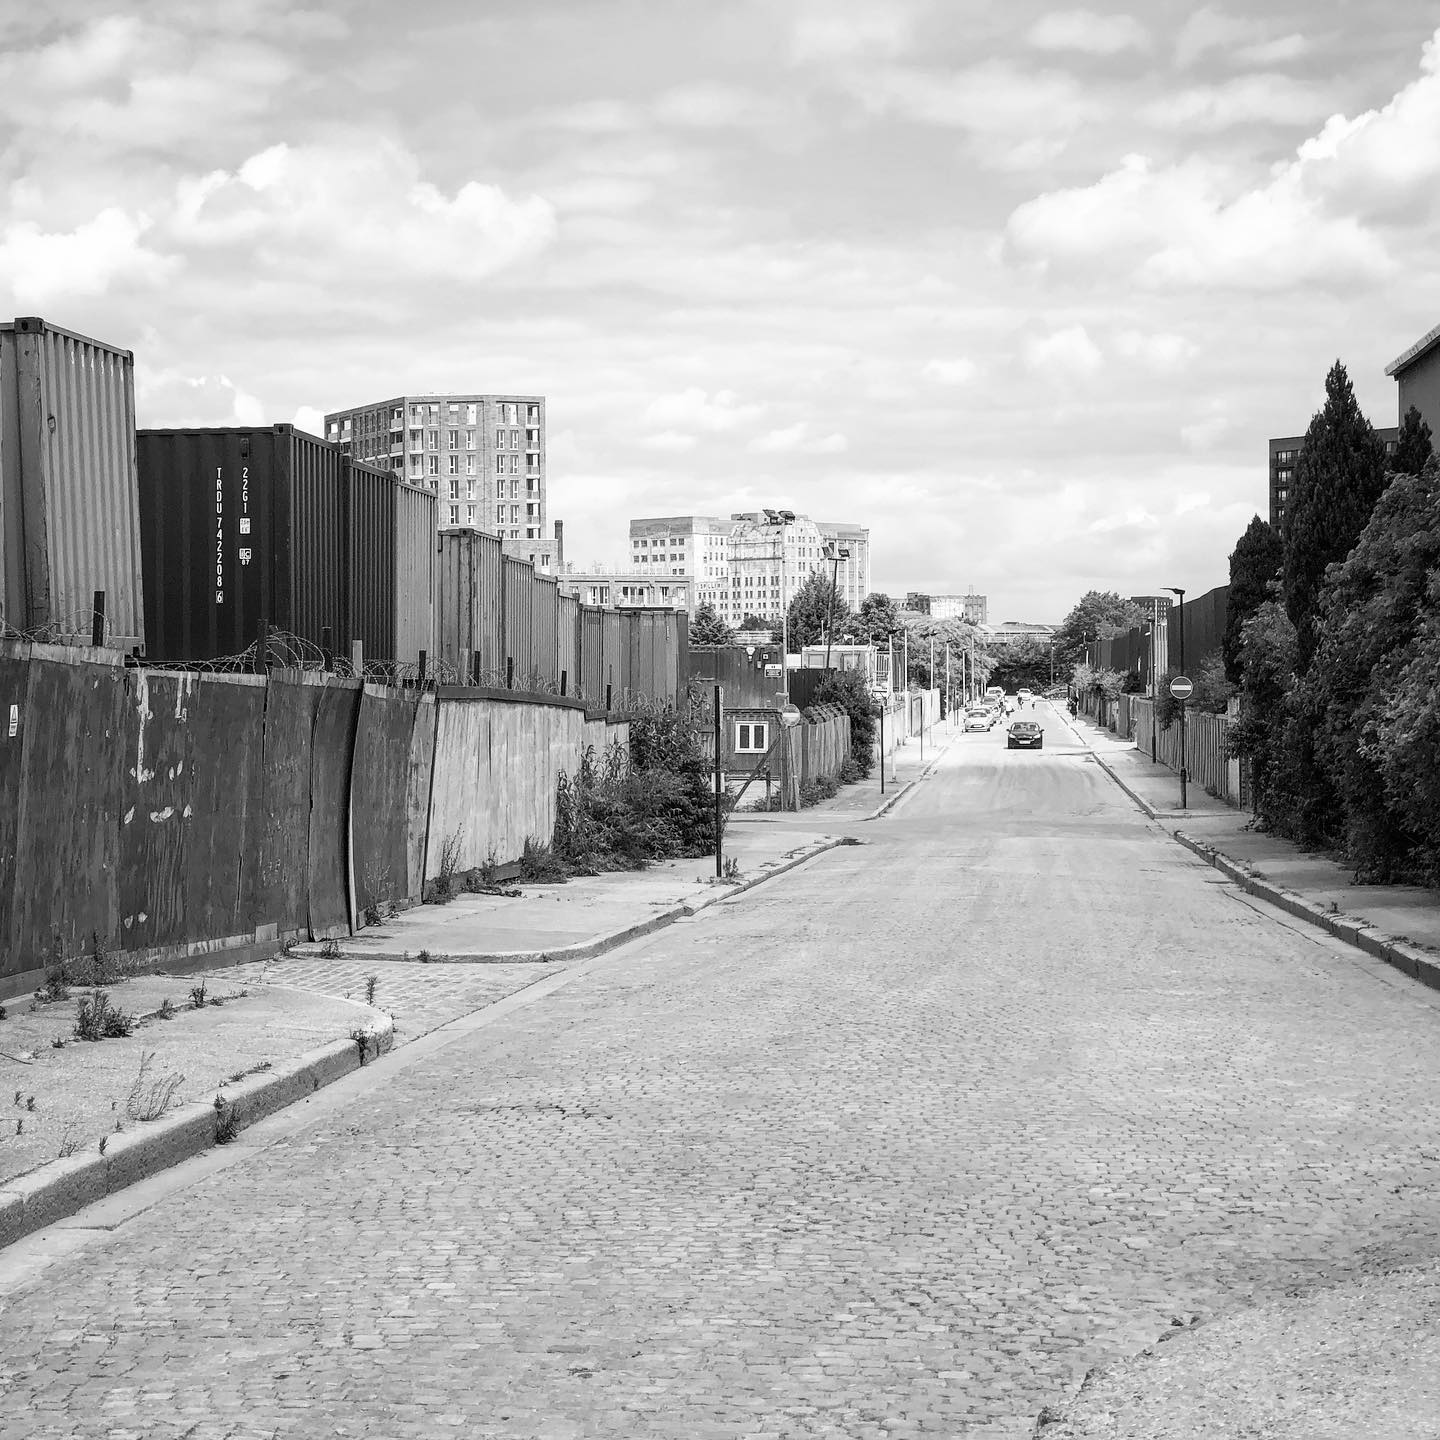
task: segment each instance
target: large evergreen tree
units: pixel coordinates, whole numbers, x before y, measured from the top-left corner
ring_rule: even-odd
[[[1241,639],[1243,624],[1271,597],[1269,586],[1279,578],[1284,556],[1283,544],[1274,529],[1257,515],[1240,538],[1229,558],[1229,583],[1226,626],[1223,639],[1224,675],[1232,684],[1240,684],[1243,669]]]
[[[734,640],[734,633],[721,617],[711,601],[703,601],[697,608],[690,622],[689,633],[690,644],[698,646],[730,645]]]
[[[1283,592],[1286,610],[1297,634],[1297,670],[1302,674],[1307,670],[1318,640],[1316,624],[1326,566],[1344,559],[1358,538],[1385,487],[1386,459],[1382,440],[1360,410],[1345,369],[1337,359],[1326,378],[1326,402],[1311,420],[1296,465],[1284,536]]]
[[[1413,404],[1407,411],[1401,423],[1396,451],[1389,461],[1390,469],[1397,473],[1420,475],[1433,452],[1431,428],[1423,419],[1418,409]]]
[[[793,654],[806,645],[821,645],[825,643],[828,625],[833,643],[840,643],[840,637],[853,623],[848,603],[832,583],[829,566],[812,572],[791,601],[787,616],[789,649]]]

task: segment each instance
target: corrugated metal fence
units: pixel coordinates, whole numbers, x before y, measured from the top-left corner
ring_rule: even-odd
[[[440,533],[436,599],[438,660],[446,679],[583,699],[590,708],[625,708],[634,702],[674,703],[683,683],[688,631],[685,615],[666,609],[603,610],[560,594],[556,580],[536,572],[530,563],[505,555],[497,537],[473,530],[448,530]]]

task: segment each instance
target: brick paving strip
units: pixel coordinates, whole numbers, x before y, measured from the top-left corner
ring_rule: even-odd
[[[0,1108],[0,1248],[234,1136],[277,1110],[299,1102],[387,1052],[468,1014],[487,1008],[548,975],[750,889],[838,845],[856,843],[851,837],[761,825],[738,831],[730,848],[741,868],[736,881],[717,883],[704,874],[710,859],[668,862],[643,872],[578,879],[565,886],[523,887],[519,899],[466,895],[446,906],[422,905],[338,947],[309,945],[222,970],[127,976],[101,987],[73,987],[65,1000],[10,999],[0,1031],[0,1097],[13,1096],[10,1115]],[[132,1035],[89,1042],[75,1038],[76,1007],[98,990],[136,1021]],[[427,954],[427,936],[444,935],[446,953]]]

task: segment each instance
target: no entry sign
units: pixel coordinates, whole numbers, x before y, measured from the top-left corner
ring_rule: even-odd
[[[1190,679],[1183,676],[1176,676],[1169,682],[1169,690],[1172,697],[1179,701],[1185,701],[1192,695],[1194,687]]]

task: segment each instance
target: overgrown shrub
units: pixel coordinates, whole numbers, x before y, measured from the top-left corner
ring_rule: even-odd
[[[873,752],[877,742],[878,730],[876,706],[864,673],[855,669],[841,669],[828,673],[816,687],[813,697],[814,705],[834,705],[850,718],[850,758],[858,772],[857,778],[868,777],[874,759]]]
[[[126,1037],[133,1033],[135,1016],[111,1005],[108,995],[97,988],[91,995],[79,998],[74,1033],[76,1038],[87,1041]]]

